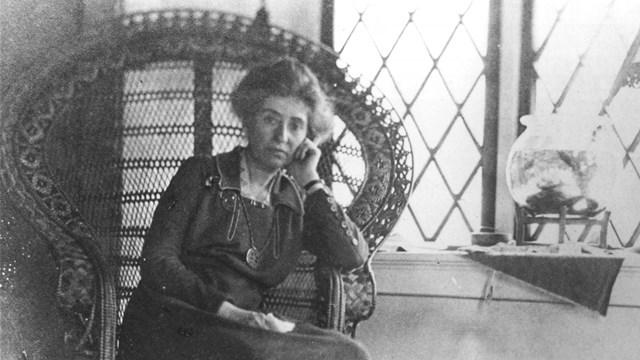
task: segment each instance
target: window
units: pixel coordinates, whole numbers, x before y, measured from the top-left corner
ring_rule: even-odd
[[[470,232],[480,229],[481,213],[483,134],[485,89],[489,22],[489,0],[431,1],[409,1],[356,0],[335,2],[334,45],[348,63],[378,87],[389,98],[409,129],[415,160],[415,187],[410,203],[394,233],[400,242],[391,237],[387,242],[387,248],[419,246],[423,239],[442,245],[468,244]],[[640,203],[633,194],[640,194],[640,122],[636,120],[640,109],[632,89],[622,89],[610,104],[606,102],[617,74],[640,28],[640,3],[632,0],[560,0],[521,1],[523,33],[531,35],[532,41],[516,39],[523,47],[523,74],[519,89],[524,90],[531,83],[530,97],[523,93],[519,114],[556,112],[594,115],[602,111],[612,117],[619,142],[619,159],[625,159],[613,195],[611,229],[617,245],[633,243],[640,235]],[[510,200],[495,204],[503,208],[514,206]],[[517,116],[501,120],[515,122]],[[495,176],[504,177],[502,167]],[[502,2],[502,12],[510,5]],[[635,62],[640,61],[640,55],[635,54]],[[507,94],[515,99],[518,94]]]
[[[402,238],[402,243],[394,242],[394,235],[387,242],[387,246],[411,247],[423,243],[422,239],[445,244],[466,244],[469,240],[469,233],[479,229],[481,217],[481,170],[485,99],[485,64],[489,16],[489,0],[433,1],[373,1],[335,1],[334,45],[346,62],[365,79],[372,81],[388,97],[408,128],[414,155],[414,191],[408,207],[394,231],[395,235]]]
[[[633,243],[640,235],[640,203],[637,198],[640,193],[640,151],[636,148],[640,137],[640,122],[637,117],[640,112],[639,91],[624,87],[609,103],[609,96],[614,86],[615,80],[627,55],[635,62],[640,61],[640,56],[629,52],[633,42],[640,34],[640,3],[633,0],[612,1],[608,0],[580,0],[550,1],[536,0],[532,7],[532,30],[533,38],[530,61],[533,79],[530,112],[547,113],[552,112],[591,115],[603,113],[611,117],[618,142],[619,169],[611,203],[607,206],[612,212],[610,226],[609,244],[618,246]]]

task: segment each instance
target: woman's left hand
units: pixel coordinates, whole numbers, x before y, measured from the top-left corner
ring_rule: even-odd
[[[295,150],[292,162],[287,167],[288,173],[293,176],[301,187],[308,183],[310,181],[315,180],[320,178],[317,169],[321,154],[321,151],[316,143],[309,138],[305,138],[301,145]]]
[[[267,313],[265,318],[265,322],[269,329],[277,332],[284,333],[291,332],[295,327],[295,323],[280,319],[275,316],[271,313]]]

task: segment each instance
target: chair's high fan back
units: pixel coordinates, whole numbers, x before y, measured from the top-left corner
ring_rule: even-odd
[[[116,28],[86,41],[82,46],[69,53],[52,54],[48,62],[23,77],[23,82],[8,92],[4,100],[1,141],[0,168],[4,185],[12,198],[54,246],[61,272],[68,271],[59,291],[63,305],[92,321],[97,318],[109,329],[120,323],[126,303],[139,279],[139,259],[144,237],[161,193],[183,160],[195,154],[217,153],[229,150],[243,141],[241,126],[231,109],[229,98],[231,91],[250,67],[283,56],[295,57],[308,64],[318,76],[335,102],[338,123],[333,141],[326,145],[321,170],[323,177],[331,183],[339,201],[363,230],[373,252],[396,222],[407,201],[412,179],[411,151],[402,122],[372,88],[351,77],[331,50],[266,24],[253,24],[248,18],[214,12],[176,10],[127,16]],[[84,286],[81,290],[92,295],[94,300],[77,304],[79,279]],[[114,342],[113,334],[103,329],[98,336],[101,344]],[[109,319],[112,311],[117,317]]]

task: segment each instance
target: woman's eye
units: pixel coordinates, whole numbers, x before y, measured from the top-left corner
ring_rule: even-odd
[[[304,129],[305,125],[300,121],[292,121],[290,124],[290,129],[293,131],[300,131]]]
[[[272,124],[276,122],[277,120],[278,119],[274,116],[270,115],[265,115],[267,116],[263,117],[263,121],[268,124]]]

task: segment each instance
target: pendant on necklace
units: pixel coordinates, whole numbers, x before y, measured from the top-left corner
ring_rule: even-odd
[[[246,261],[249,266],[254,269],[256,269],[259,265],[259,255],[258,250],[254,247],[250,247],[252,248],[249,248],[246,254]]]

